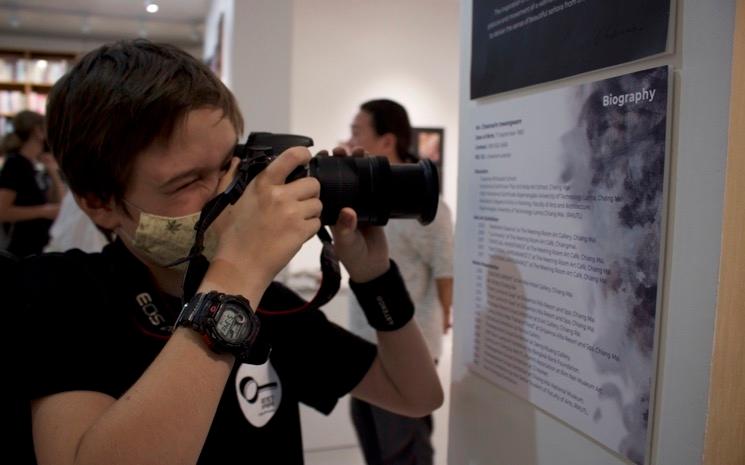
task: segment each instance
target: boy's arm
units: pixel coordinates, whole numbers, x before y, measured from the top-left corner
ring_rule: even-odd
[[[234,362],[233,355],[216,354],[209,349],[200,334],[188,328],[178,328],[152,363],[132,387],[119,399],[97,392],[72,391],[46,396],[32,402],[34,444],[39,465],[54,464],[194,464],[198,460]],[[293,169],[308,162],[310,155],[306,149],[290,149],[278,158],[251,183],[244,195],[215,222],[220,238],[217,254],[199,288],[200,292],[215,291],[242,295],[257,305],[274,275],[320,227],[319,183],[310,177],[287,184],[283,183]],[[222,182],[223,190],[232,176],[226,176]]]
[[[442,404],[444,396],[434,363],[418,326],[413,318],[400,329],[392,331],[378,331],[378,355],[362,380],[352,391],[352,395],[383,408],[406,416],[419,417],[427,415]],[[357,283],[365,283],[381,276],[388,271],[390,264],[385,236],[381,227],[368,227],[358,230],[356,216],[353,210],[346,208],[341,211],[338,223],[333,227],[337,254],[349,272],[351,280]]]
[[[56,394],[32,402],[32,418],[35,450],[38,464],[147,464],[180,464],[195,463],[203,445],[233,363],[233,355],[217,355],[208,350],[196,332],[181,327],[173,335],[160,354],[137,382],[118,400],[102,393],[87,391],[75,391]]]
[[[43,153],[40,158],[40,160],[44,165],[51,180],[51,185],[47,194],[48,202],[53,203],[61,203],[66,191],[66,187],[62,179],[58,165],[51,153]]]
[[[378,355],[362,380],[350,393],[356,397],[398,414],[413,417],[424,417],[442,405],[444,395],[433,361],[416,322],[412,319],[401,329],[390,332],[378,332]]]

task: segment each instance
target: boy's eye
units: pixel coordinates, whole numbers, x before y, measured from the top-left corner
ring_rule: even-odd
[[[194,179],[180,186],[176,189],[176,192],[184,190],[188,188],[198,181],[196,180],[198,179]]]

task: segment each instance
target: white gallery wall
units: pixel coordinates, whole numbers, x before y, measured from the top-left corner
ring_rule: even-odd
[[[456,190],[458,107],[458,1],[451,0],[296,0],[293,18],[291,108],[291,127],[293,131],[313,136],[318,147],[330,147],[349,137],[349,125],[361,102],[374,98],[392,98],[407,107],[413,126],[445,127],[445,199],[454,209]]]
[[[459,4],[456,0],[277,0],[214,0],[206,22],[205,57],[214,51],[219,14],[224,14],[223,79],[235,93],[246,120],[246,131],[294,132],[312,137],[316,143],[313,150],[330,149],[349,137],[349,125],[360,104],[373,98],[392,98],[406,106],[413,126],[445,128],[443,197],[454,212],[456,208],[457,182],[459,58]],[[311,241],[289,266],[293,272],[317,269],[320,245]]]
[[[251,131],[285,132],[289,130],[290,112],[290,99],[292,16],[293,0],[213,0],[205,23],[204,60],[210,60],[215,54],[220,53],[220,63],[218,73],[234,94],[243,114],[246,134]],[[218,43],[220,24],[222,22],[222,41]]]
[[[456,207],[457,181],[459,59],[458,38],[458,1],[451,0],[295,0],[293,19],[290,128],[294,132],[312,137],[318,149],[330,149],[349,138],[351,121],[362,102],[376,98],[388,98],[398,101],[407,108],[413,127],[443,127],[445,131],[443,196],[454,212]],[[307,245],[290,265],[291,270],[317,269],[320,246],[316,240]]]

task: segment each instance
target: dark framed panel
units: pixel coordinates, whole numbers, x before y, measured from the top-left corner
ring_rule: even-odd
[[[473,0],[472,29],[472,52],[470,80],[470,98],[474,99],[638,60],[673,50],[668,43],[671,11],[670,0],[628,0],[618,1],[596,0],[537,1],[521,0]]]
[[[438,166],[441,190],[442,190],[444,159],[444,128],[430,127],[414,127],[412,131],[411,151],[417,155],[422,159],[428,159],[434,162]]]

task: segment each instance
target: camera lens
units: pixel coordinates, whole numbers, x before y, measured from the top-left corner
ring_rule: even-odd
[[[433,220],[437,211],[439,191],[439,179],[436,166],[429,160],[422,160],[415,164],[401,164],[391,165],[386,158],[381,156],[365,158],[317,157],[312,159],[309,166],[308,174],[318,179],[321,185],[320,199],[323,203],[322,224],[335,224],[341,208],[350,207],[358,214],[358,222],[375,225],[385,225],[389,218],[413,218],[425,225]]]

